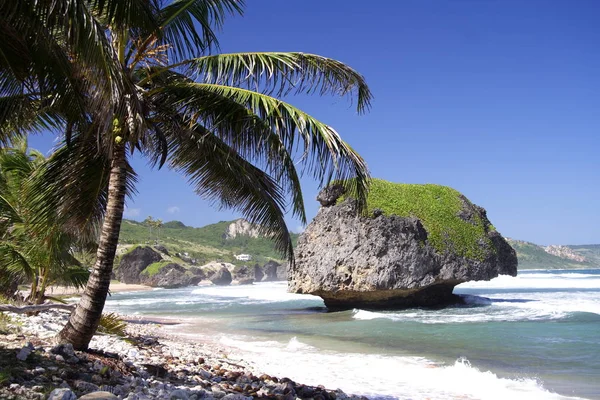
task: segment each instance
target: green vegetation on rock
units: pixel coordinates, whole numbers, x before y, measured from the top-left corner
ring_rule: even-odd
[[[481,260],[485,253],[480,244],[486,244],[492,249],[491,242],[487,236],[487,232],[494,229],[492,225],[487,225],[477,212],[473,212],[471,218],[467,221],[461,218],[460,214],[463,209],[474,207],[470,204],[464,204],[469,201],[456,190],[446,186],[430,184],[404,184],[394,183],[378,179],[372,179],[367,201],[367,211],[371,216],[373,211],[379,208],[387,216],[415,217],[419,219],[427,231],[429,242],[438,252],[453,251],[462,256]]]
[[[151,277],[155,275],[165,266],[172,263],[172,261],[163,260],[151,264],[146,267],[141,273]]]

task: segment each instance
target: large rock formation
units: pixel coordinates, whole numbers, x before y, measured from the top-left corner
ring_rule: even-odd
[[[373,179],[365,215],[358,215],[356,201],[349,196],[344,200],[332,200],[332,194],[336,198],[344,194],[339,188],[329,188],[319,196],[323,206],[297,242],[295,266],[289,266],[289,291],[321,296],[327,307],[333,309],[366,308],[377,309],[444,305],[457,301],[452,292],[455,285],[472,280],[488,280],[501,274],[517,275],[517,254],[489,222],[484,209],[473,204],[458,192],[450,188],[436,185],[400,185]]]
[[[162,260],[162,258],[159,253],[155,251],[149,246],[139,246],[134,249],[122,257],[118,268],[115,272],[116,279],[127,284],[140,284],[141,283],[140,273],[149,265]]]
[[[585,257],[575,253],[572,249],[566,246],[562,245],[550,245],[543,248],[546,252],[555,256],[583,263],[589,261]]]
[[[228,225],[226,232],[222,236],[227,240],[235,238],[239,236],[247,236],[251,237],[256,238],[260,236],[260,230],[258,226],[254,225],[247,221],[243,219],[239,219]]]
[[[231,284],[232,280],[232,276],[229,270],[224,266],[222,266],[219,270],[214,273],[210,278],[210,281],[215,285],[222,286],[226,286]]]
[[[202,276],[196,275],[179,264],[173,263],[169,263],[161,268],[157,273],[152,276],[143,279],[143,283],[152,287],[175,288],[197,285],[203,278]]]

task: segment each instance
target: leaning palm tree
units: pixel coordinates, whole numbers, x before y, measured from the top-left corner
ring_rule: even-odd
[[[64,144],[51,158],[48,170],[36,191],[54,198],[46,203],[46,210],[64,210],[65,225],[78,229],[85,225],[101,226],[96,261],[84,294],[58,339],[85,350],[97,327],[108,290],[126,196],[134,191],[135,174],[129,162],[136,151],[158,168],[165,165],[186,175],[196,192],[219,206],[241,211],[246,218],[262,227],[263,233],[272,237],[278,249],[293,261],[292,242],[283,217],[287,208],[305,223],[306,219],[299,176],[306,171],[323,185],[334,179],[343,181],[364,205],[369,174],[362,158],[329,126],[277,97],[299,93],[351,96],[360,112],[369,109],[371,94],[362,76],[341,62],[313,54],[276,52],[213,54],[218,45],[214,29],[219,29],[226,15],[241,13],[242,0],[177,0],[167,3],[156,0],[25,0],[3,13],[5,20],[0,26],[14,41],[14,46],[0,45],[5,58],[0,60],[0,118],[0,140],[25,131],[53,129],[63,133]],[[39,56],[30,52],[52,55],[45,65],[38,65]],[[43,29],[44,35],[22,35]]]

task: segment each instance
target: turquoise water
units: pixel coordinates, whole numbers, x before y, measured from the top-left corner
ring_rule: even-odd
[[[234,356],[254,361],[262,371],[311,384],[323,384],[349,392],[384,398],[550,399],[575,398],[600,399],[600,270],[549,270],[545,271],[523,271],[515,278],[502,276],[489,282],[476,282],[456,286],[455,293],[464,297],[467,305],[439,310],[414,309],[402,311],[376,312],[362,310],[328,313],[318,297],[288,294],[284,282],[255,284],[251,286],[203,287],[116,294],[108,299],[107,309],[122,313],[183,318],[187,323],[172,328],[201,340],[217,340],[233,349]]]

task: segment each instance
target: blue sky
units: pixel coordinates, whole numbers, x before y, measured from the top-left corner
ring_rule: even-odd
[[[344,61],[364,75],[375,96],[371,112],[359,117],[347,100],[331,97],[303,96],[286,99],[330,125],[366,159],[373,176],[396,182],[445,184],[453,187],[487,210],[490,220],[504,236],[546,244],[600,243],[600,213],[597,206],[600,195],[600,51],[599,2],[592,0],[563,1],[457,0],[381,0],[368,2],[341,0],[249,1],[244,17],[229,18],[220,37],[223,52],[254,51],[298,51],[314,53]],[[178,219],[194,227],[238,217],[236,213],[218,211],[194,194],[183,177],[167,170],[151,171],[142,159],[133,162],[140,175],[139,194],[127,204],[127,217],[140,220],[149,215],[166,220]],[[309,179],[304,179],[306,207],[310,219],[318,211],[317,186]],[[33,137],[31,147],[47,148],[50,137]],[[289,218],[289,228],[297,231],[301,223]]]

